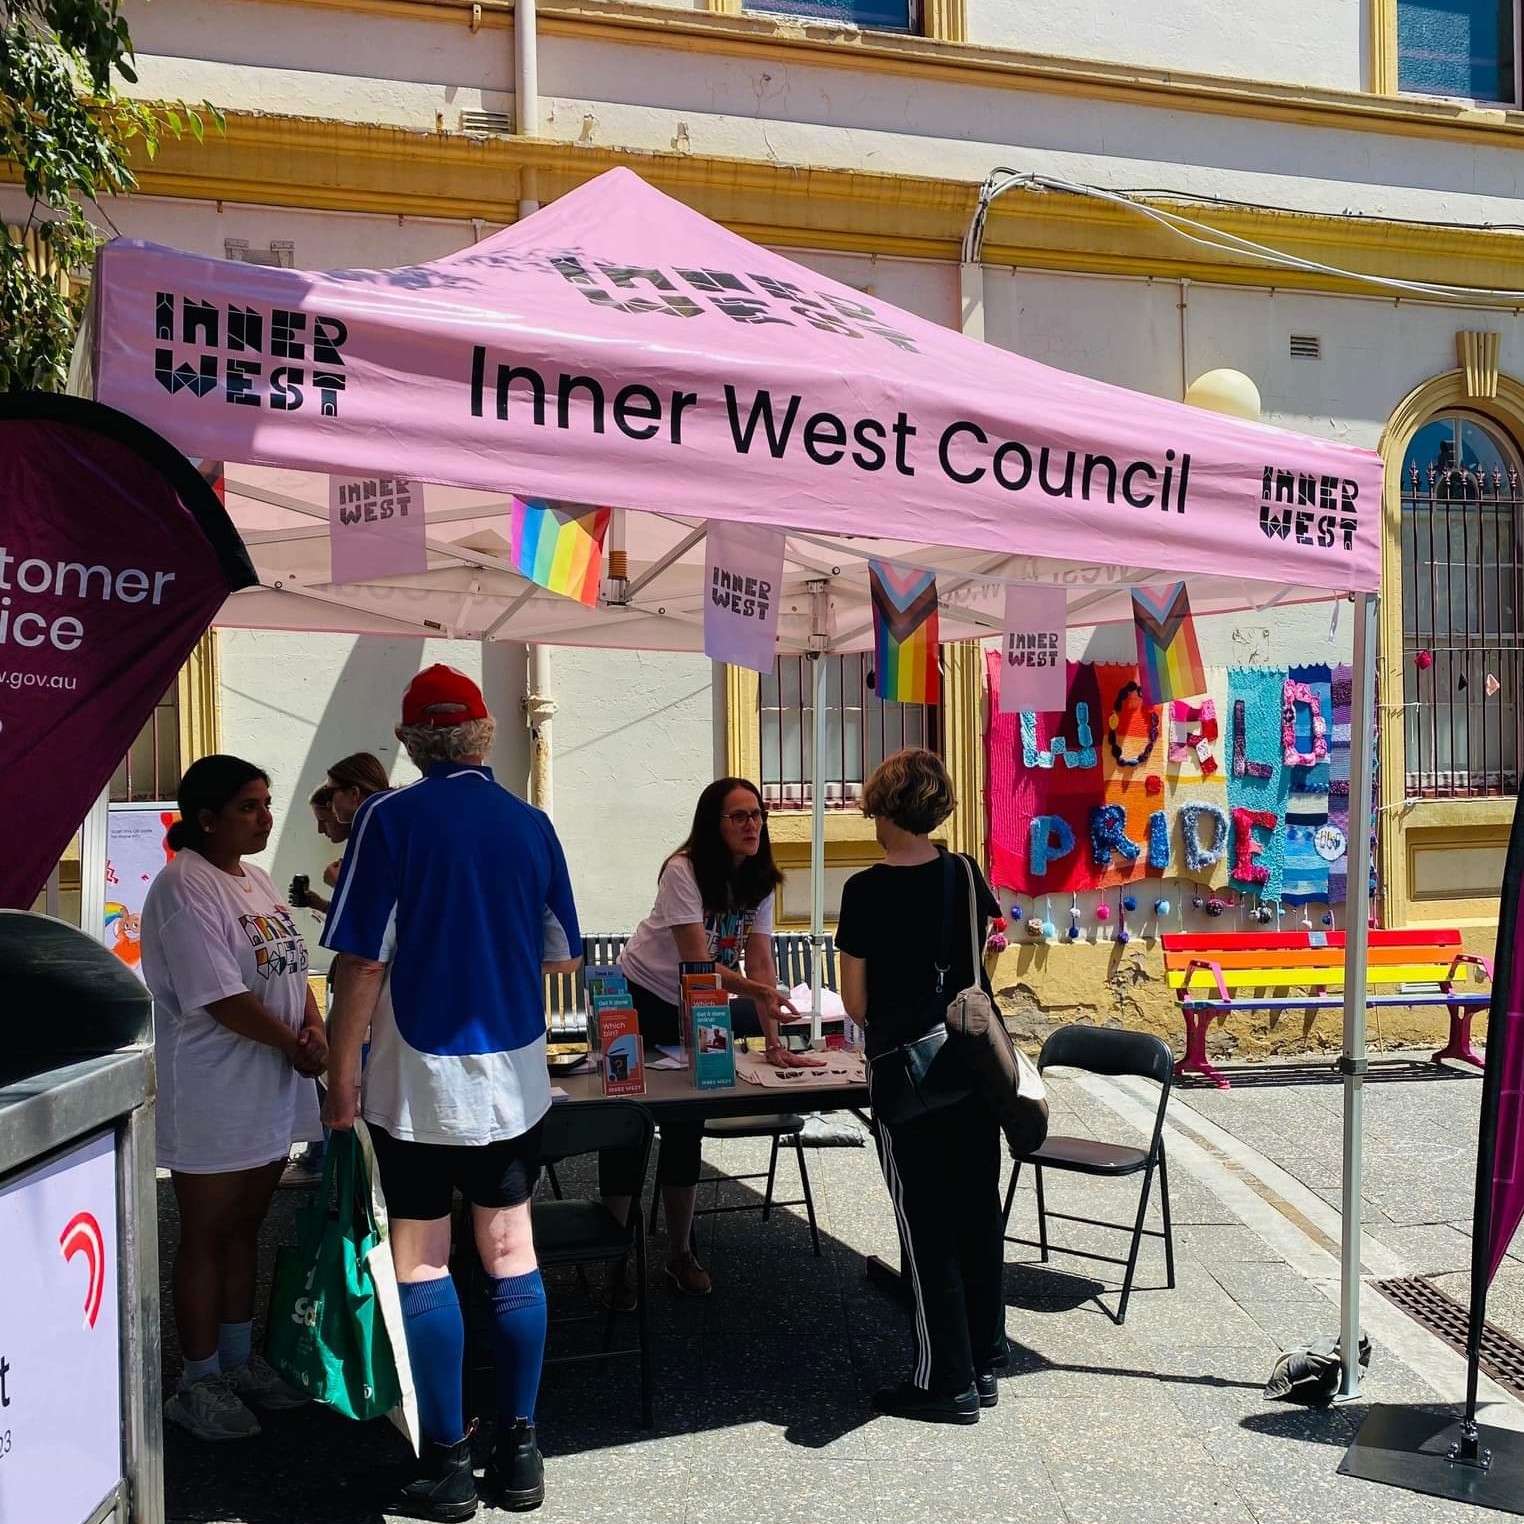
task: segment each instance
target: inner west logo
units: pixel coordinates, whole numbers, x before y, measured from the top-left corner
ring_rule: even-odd
[[[174,347],[155,348],[155,378],[171,395],[187,390],[199,398],[218,393],[226,404],[295,412],[310,404],[313,394],[323,417],[338,417],[340,395],[346,389],[344,346],[348,337],[347,325],[339,318],[275,308],[267,314],[249,306],[213,304],[162,291],[156,293],[155,338],[161,345],[191,347],[201,352],[177,363]]]
[[[1351,551],[1358,526],[1358,483],[1351,479],[1300,473],[1268,465],[1263,468],[1260,522],[1263,533],[1270,539],[1294,539],[1298,544]]]

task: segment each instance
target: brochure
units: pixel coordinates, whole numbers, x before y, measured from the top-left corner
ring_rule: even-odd
[[[732,1023],[729,1001],[722,998],[708,1001],[696,1000],[692,1012],[692,1038],[689,1049],[690,1071],[695,1087],[701,1089],[729,1088],[735,1084],[735,1067]]]
[[[601,1087],[605,1097],[643,1095],[645,1091],[644,1066],[638,1016],[633,1009],[606,1008],[598,1012]]]

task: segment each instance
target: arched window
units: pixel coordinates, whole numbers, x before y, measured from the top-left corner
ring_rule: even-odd
[[[1520,681],[1524,674],[1524,636],[1521,632],[1521,456],[1516,446],[1495,424],[1479,415],[1458,411],[1437,415],[1416,432],[1404,458],[1401,480],[1406,777],[1408,798],[1459,798],[1510,795],[1518,788],[1520,743]]]

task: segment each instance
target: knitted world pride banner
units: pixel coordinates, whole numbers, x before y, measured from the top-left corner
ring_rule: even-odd
[[[1195,700],[1148,705],[1136,666],[1068,663],[1063,711],[1007,713],[998,708],[999,655],[988,657],[990,716],[987,751],[992,873],[997,885],[1030,896],[1094,891],[1150,879],[1181,879],[1270,901],[1340,903],[1345,895],[1350,669],[1324,666],[1205,670],[1206,694]]]

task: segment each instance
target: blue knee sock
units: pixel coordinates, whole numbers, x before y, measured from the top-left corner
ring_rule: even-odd
[[[517,1277],[489,1278],[489,1292],[493,1318],[494,1346],[499,1386],[499,1427],[521,1419],[533,1422],[543,1360],[547,1322],[545,1295],[539,1268]]]
[[[409,1357],[418,1406],[420,1427],[425,1441],[454,1446],[465,1434],[462,1388],[463,1378],[464,1332],[462,1315],[453,1281],[448,1275],[435,1279],[401,1284],[399,1288]]]

